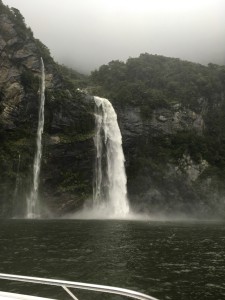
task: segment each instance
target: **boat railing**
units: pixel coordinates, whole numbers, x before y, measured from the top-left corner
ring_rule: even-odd
[[[130,298],[142,300],[159,300],[149,295],[148,295],[131,290],[127,289],[110,286],[85,283],[69,281],[53,279],[42,278],[36,277],[21,276],[21,275],[6,274],[0,273],[0,279],[8,280],[13,281],[18,281],[22,282],[39,284],[62,287],[70,296],[73,300],[78,300],[78,298],[73,294],[69,288],[85,290],[98,292],[111,294],[115,294],[123,296]]]

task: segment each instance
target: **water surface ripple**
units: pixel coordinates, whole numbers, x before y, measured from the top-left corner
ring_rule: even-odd
[[[121,221],[61,220],[40,221],[30,220],[9,220],[0,222],[0,272],[31,276],[36,276],[110,285],[133,289],[163,299],[171,299],[175,300],[186,299],[220,300],[225,299],[225,224],[213,223],[189,223]],[[0,280],[0,290],[30,293],[42,296],[50,296],[57,299],[69,299],[61,289],[53,287],[30,285],[24,287],[22,283],[9,283]],[[125,299],[117,296],[100,296],[96,293],[75,292],[79,299]]]

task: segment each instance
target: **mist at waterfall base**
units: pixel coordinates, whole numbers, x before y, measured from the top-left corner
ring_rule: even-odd
[[[132,209],[129,204],[127,193],[127,181],[124,164],[125,160],[122,145],[122,136],[118,125],[116,112],[109,100],[95,96],[94,98],[95,108],[95,133],[94,140],[96,155],[94,167],[93,190],[93,198],[87,200],[84,204],[83,209],[75,213],[71,213],[61,216],[62,219],[115,219],[132,220],[155,221],[192,221],[198,219],[201,214],[201,219],[216,220],[220,220],[220,218],[214,216],[209,218],[198,212],[195,214],[178,213],[168,214],[160,212],[140,213]],[[34,158],[33,171],[33,181],[30,194],[27,198],[27,202],[25,218],[32,219],[48,219],[58,218],[44,204],[44,198],[40,206],[40,201],[38,193],[40,172],[42,155],[42,137],[44,126],[45,83],[45,73],[43,60],[41,58],[41,74],[40,97],[40,102],[38,123],[36,145],[36,153]],[[14,203],[16,200],[17,187],[19,179],[16,182],[14,197]],[[20,156],[18,162],[18,168],[20,163]]]
[[[79,212],[72,216],[72,218],[97,219],[123,219],[128,217],[130,209],[127,194],[127,181],[124,164],[125,160],[122,145],[122,136],[118,125],[116,112],[108,99],[97,97],[99,96],[94,96],[95,108],[95,132],[94,141],[96,153],[93,184],[93,197],[91,205],[86,204],[82,211]]]
[[[104,219],[102,220],[111,219],[153,221],[167,221],[171,220],[176,221],[192,221],[198,219],[198,217],[191,215],[191,216],[184,213],[165,214],[161,212],[157,212],[147,214],[135,212],[130,206],[127,194],[127,181],[124,164],[125,160],[122,145],[122,138],[119,126],[118,125],[116,112],[108,99],[102,98],[96,96],[94,97],[95,107],[95,132],[94,141],[96,153],[95,157],[93,187],[93,198],[86,201],[82,210],[75,213],[70,213],[62,217],[64,219]]]
[[[131,211],[127,194],[127,180],[125,170],[125,159],[122,146],[122,137],[118,123],[116,113],[112,105],[108,99],[97,97],[99,96],[94,96],[95,108],[95,132],[94,141],[96,153],[94,172],[93,189],[93,198],[89,203],[87,202],[81,211],[74,214],[67,215],[67,218],[78,219],[105,219],[144,220],[149,220],[149,216],[145,215],[137,214]]]

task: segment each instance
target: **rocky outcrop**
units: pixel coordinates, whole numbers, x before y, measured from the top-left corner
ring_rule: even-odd
[[[205,133],[205,101],[202,106],[202,110],[197,113],[180,104],[173,105],[171,108],[162,108],[153,110],[152,114],[148,119],[142,116],[141,109],[137,106],[126,105],[121,107],[117,104],[116,108],[123,139],[123,144],[126,160],[126,167],[128,178],[128,188],[129,198],[134,210],[142,213],[163,214],[173,216],[177,214],[199,217],[223,217],[225,212],[224,197],[224,186],[222,181],[216,175],[208,174],[211,167],[210,163],[200,156],[196,158],[192,150],[190,145],[198,146]]]
[[[141,135],[147,135],[152,134],[159,135],[174,134],[180,131],[190,130],[194,130],[197,134],[201,135],[204,129],[204,122],[202,114],[198,114],[191,110],[186,108],[180,104],[176,104],[169,109],[155,109],[149,119],[145,118],[141,115],[140,107],[131,106],[127,106],[121,109],[117,104],[117,108],[119,115],[120,120],[120,125],[125,140],[131,138],[137,137]]]
[[[17,18],[13,12],[4,7],[0,12],[0,135],[1,140],[0,151],[0,216],[24,215],[26,204],[26,198],[29,193],[32,181],[33,163],[35,148],[39,101],[40,59],[42,55],[45,65],[46,79],[46,97],[44,137],[40,189],[40,197],[44,199],[43,204],[53,215],[60,215],[65,212],[78,209],[83,203],[84,199],[88,198],[92,192],[91,186],[92,180],[92,166],[94,150],[93,140],[94,120],[92,114],[91,102],[87,95],[77,90],[72,86],[67,87],[68,83],[60,74],[57,66],[49,55],[46,47],[34,38],[32,33],[20,19],[19,27]]]
[[[195,95],[191,92],[192,100],[188,102],[186,97],[187,85],[185,92],[179,87],[179,76],[173,76],[173,82],[168,82],[150,75],[145,87],[141,82],[143,63],[134,71],[132,67],[134,62],[131,58],[122,83],[110,73],[112,68],[118,68],[122,65],[121,73],[124,69],[124,63],[112,63],[102,74],[95,71],[96,79],[100,78],[100,83],[104,82],[105,76],[104,72],[108,70],[106,84],[101,95],[107,94],[107,89],[113,88],[111,95],[123,95],[125,99],[111,99],[117,114],[123,138],[123,145],[126,161],[127,182],[129,198],[133,209],[138,212],[163,213],[173,215],[177,213],[199,216],[225,216],[225,191],[223,179],[224,136],[225,104],[224,92],[217,92],[218,86],[213,88],[212,79],[208,85],[205,67],[200,69],[201,73],[197,88],[193,83],[195,76],[195,67],[184,61],[184,71],[192,70],[191,86],[195,88]],[[87,199],[92,199],[93,164],[95,153],[93,138],[95,125],[93,113],[94,109],[93,97],[78,89],[73,80],[69,80],[62,73],[59,65],[54,62],[47,48],[39,41],[34,38],[31,30],[26,27],[23,18],[17,10],[11,10],[3,5],[0,0],[0,168],[0,217],[24,216],[27,196],[31,188],[38,116],[40,69],[40,58],[43,58],[46,71],[46,90],[45,123],[43,141],[43,154],[40,184],[40,197],[47,213],[52,216],[61,216],[69,212],[73,212],[81,208]],[[165,62],[167,71],[169,65],[182,72],[182,62],[161,57],[154,57],[144,54],[140,58],[150,60],[151,65],[150,72],[161,70]],[[223,80],[225,72],[216,72],[217,76]],[[134,82],[126,83],[125,76],[133,78]],[[159,88],[161,84],[165,87],[164,95]],[[176,93],[176,88],[180,88],[182,94]],[[179,99],[178,95],[185,95],[185,99]],[[90,83],[89,92],[95,88]],[[168,93],[170,100],[164,99]],[[209,95],[205,96],[207,88]],[[185,76],[188,80],[188,72]],[[145,93],[144,88],[149,92]]]

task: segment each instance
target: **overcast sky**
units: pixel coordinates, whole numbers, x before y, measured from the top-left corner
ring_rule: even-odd
[[[145,52],[183,59],[206,64],[210,62],[221,64],[225,64],[225,0],[219,0],[3,0],[3,3],[19,9],[25,18],[27,25],[31,27],[36,38],[40,39],[50,50],[56,61],[63,63],[80,71],[89,72],[103,64],[115,59],[126,61],[129,57],[136,57]]]

